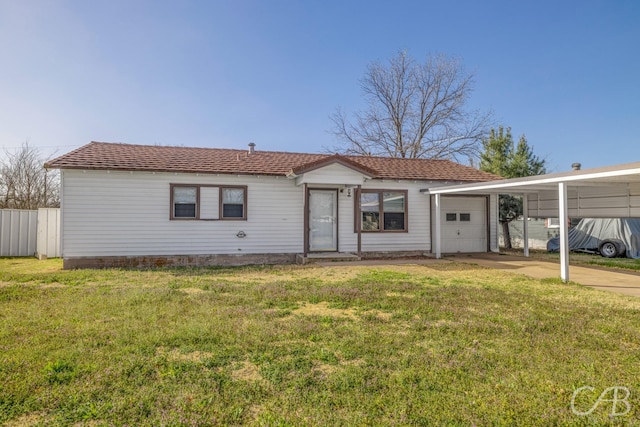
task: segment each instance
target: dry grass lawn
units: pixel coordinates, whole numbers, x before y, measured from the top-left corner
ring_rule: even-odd
[[[500,271],[450,262],[419,265],[365,267],[344,265],[139,270],[61,270],[61,261],[0,258],[0,424],[12,426],[53,425],[265,425],[269,426],[330,425],[640,425],[640,300],[549,280],[541,281]],[[602,403],[588,416],[577,416],[571,408],[572,393],[580,386],[593,386],[595,391],[578,395],[575,409],[586,412],[607,387],[624,386],[630,390],[629,413],[611,418],[611,403]]]

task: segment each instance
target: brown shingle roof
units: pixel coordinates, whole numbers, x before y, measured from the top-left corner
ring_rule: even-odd
[[[315,165],[336,159],[345,159],[345,163],[357,166],[362,170],[375,172],[375,178],[421,180],[458,181],[486,181],[500,179],[497,176],[447,160],[409,159],[357,156],[340,156],[325,154],[274,152],[257,150],[251,154],[244,150],[163,146],[138,145],[115,143],[91,142],[91,143],[63,155],[47,163],[46,168],[97,170],[112,170],[201,173],[243,174],[258,175],[285,175],[292,171],[313,169]]]

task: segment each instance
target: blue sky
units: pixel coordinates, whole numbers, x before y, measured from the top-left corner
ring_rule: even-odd
[[[69,1],[0,0],[0,147],[11,149],[28,140],[46,155],[61,154],[92,140],[129,143],[241,148],[254,141],[261,150],[318,152],[335,144],[329,117],[338,106],[350,112],[364,107],[359,82],[369,62],[385,59],[404,49],[419,61],[430,53],[441,53],[460,58],[466,69],[476,76],[471,108],[493,110],[497,123],[510,126],[516,137],[523,134],[552,171],[568,170],[574,161],[586,168],[640,160],[640,2],[634,0],[580,1],[436,1],[230,0],[226,1],[96,0]]]

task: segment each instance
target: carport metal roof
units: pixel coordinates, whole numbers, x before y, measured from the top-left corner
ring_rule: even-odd
[[[435,197],[435,251],[437,259],[441,257],[441,233],[440,224],[442,196],[457,195],[523,194],[523,207],[528,217],[558,217],[560,225],[560,275],[563,281],[569,281],[568,217],[616,218],[621,217],[640,217],[640,162],[627,164],[526,177],[485,182],[436,187],[422,190]],[[524,221],[525,256],[528,256],[528,236],[527,221]]]

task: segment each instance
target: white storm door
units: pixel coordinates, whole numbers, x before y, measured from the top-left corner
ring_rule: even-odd
[[[337,251],[337,191],[333,190],[309,190],[309,251]]]

